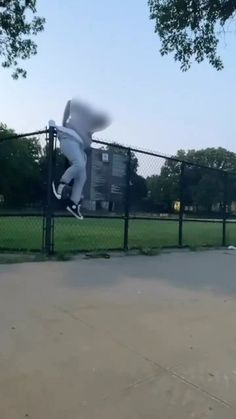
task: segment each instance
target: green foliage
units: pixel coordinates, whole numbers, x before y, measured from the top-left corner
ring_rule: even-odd
[[[131,182],[130,192],[131,196],[131,204],[140,204],[140,203],[142,199],[147,197],[147,186],[146,179],[143,177],[135,173]]]
[[[218,56],[217,49],[219,41],[219,33],[223,31],[226,23],[235,16],[236,4],[235,0],[149,0],[150,14],[150,18],[155,21],[155,32],[159,35],[161,42],[161,54],[165,55],[173,52],[175,60],[180,62],[181,68],[184,72],[189,69],[193,60],[199,63],[207,59],[212,66],[218,70],[223,68],[222,59]]]
[[[185,165],[183,198],[186,206],[200,206],[210,213],[213,205],[217,204],[222,205],[223,198],[224,182],[223,173],[189,165]],[[180,200],[180,171],[181,165],[178,161],[166,160],[165,164],[162,168],[160,174],[147,178],[147,184],[151,199],[156,205],[159,204],[167,211],[171,210],[173,206],[173,202]],[[176,157],[180,159],[205,166],[210,168],[221,169],[232,172],[236,172],[236,154],[232,152],[228,151],[223,148],[209,148],[202,150],[190,150],[186,152],[182,150],[178,150]],[[228,192],[228,205],[236,200],[236,177],[230,177]]]
[[[217,148],[209,148],[198,150],[187,150],[189,151],[179,150],[177,153],[177,158],[198,164],[217,169],[227,170],[232,171],[236,171],[236,154],[225,149],[221,147]]]
[[[162,210],[167,212],[171,211],[173,203],[179,199],[179,190],[180,168],[180,163],[173,161],[167,160],[163,167],[162,166],[160,175],[154,175],[147,178],[147,186],[149,191],[150,197],[155,204],[161,206]]]
[[[36,54],[37,52],[37,46],[31,37],[36,35],[44,29],[45,19],[34,15],[37,13],[36,4],[36,0],[0,0],[0,56],[2,59],[2,66],[5,68],[13,67],[14,70],[12,75],[14,79],[18,79],[19,76],[26,77],[27,73],[24,69],[18,66],[18,61],[27,59]]]
[[[41,156],[41,147],[38,138],[5,139],[14,133],[13,130],[8,130],[6,126],[0,123],[0,165],[1,169],[0,184],[0,193],[4,196],[6,204],[11,207],[19,207],[23,205],[35,203],[39,198],[42,185],[42,181],[39,167],[39,163]]]

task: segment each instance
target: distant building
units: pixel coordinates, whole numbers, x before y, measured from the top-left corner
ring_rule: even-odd
[[[92,149],[90,154],[88,155],[87,170],[87,179],[84,191],[84,206],[91,211],[95,211],[99,206],[101,210],[112,211],[119,203],[123,202],[124,198],[126,181],[127,156],[117,149],[113,149],[106,150],[100,149]]]

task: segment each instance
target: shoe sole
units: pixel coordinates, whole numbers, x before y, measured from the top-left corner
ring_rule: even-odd
[[[59,194],[58,193],[55,186],[54,181],[52,184],[52,189],[55,196],[58,200],[61,200],[62,196]]]
[[[66,207],[66,210],[72,214],[75,218],[79,220],[83,220],[84,218],[82,215],[80,216],[73,211],[70,207]]]

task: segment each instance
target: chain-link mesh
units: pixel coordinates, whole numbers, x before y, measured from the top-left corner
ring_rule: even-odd
[[[222,245],[222,225],[224,202],[224,173],[219,171],[188,164],[184,165],[182,184],[183,214],[183,245],[195,247],[200,246],[218,246]]]
[[[21,214],[23,215],[10,215],[6,216],[0,215],[0,249],[5,250],[25,250],[40,251],[42,248],[43,220],[43,216],[30,216]]]
[[[169,219],[176,218],[176,212],[174,204],[179,198],[179,174],[173,166],[173,161],[161,157],[155,156],[141,152],[131,152],[132,159],[134,168],[131,172],[131,189],[130,187],[131,198],[130,213],[137,217],[149,217]]]
[[[178,246],[178,215],[174,204],[179,197],[179,174],[174,174],[173,179],[168,181],[170,168],[172,164],[171,160],[137,151],[131,152],[131,156],[133,163],[133,170],[131,171],[130,202],[130,214],[132,218],[129,223],[129,233],[128,248],[153,248]]]
[[[236,174],[228,173],[227,176],[227,180],[226,201],[227,218],[226,231],[226,244],[236,246]]]
[[[55,244],[54,248],[56,252],[96,251],[103,250],[123,249],[124,233],[124,222],[122,219],[112,218],[88,218],[82,221],[79,221],[70,217],[59,217],[61,216],[55,218]]]
[[[17,249],[40,250],[44,239],[44,250],[54,249],[59,252],[106,250],[111,249],[153,248],[177,246],[203,246],[236,245],[236,174],[187,162],[153,153],[108,143],[96,141],[87,156],[87,181],[84,189],[83,212],[86,218],[81,222],[70,216],[66,210],[66,201],[53,199],[50,179],[54,179],[57,184],[66,167],[65,159],[61,154],[59,148],[55,146],[56,132],[48,130],[41,134],[35,133],[8,140],[4,139],[4,133],[0,132],[0,165],[1,169],[0,188],[0,249]],[[50,136],[46,147],[46,135]]]
[[[56,213],[55,224],[55,231],[54,235],[55,241],[54,249],[57,251],[85,251],[117,249],[123,249],[124,245],[124,220],[117,217],[124,217],[127,195],[127,179],[128,151],[113,144],[102,145],[97,144],[89,152],[87,156],[87,179],[83,193],[84,197],[82,207],[82,211],[85,218],[82,222],[70,217],[66,216],[66,202],[54,202],[54,208]],[[65,169],[65,161],[64,165],[58,173],[58,178]]]
[[[228,222],[227,220],[226,231],[226,244],[229,246],[236,246],[236,221],[234,220],[229,220]]]
[[[130,220],[129,227],[129,249],[135,248],[139,249],[146,248],[177,247],[178,245],[178,222],[171,220],[159,220],[151,219],[147,220],[141,219],[134,219]]]
[[[87,216],[108,217],[123,216],[125,211],[127,172],[127,168],[128,154],[127,150],[111,144],[100,146],[96,143],[96,147],[94,147],[87,152],[87,178],[83,192],[83,214]],[[54,178],[57,183],[69,164],[61,154],[57,152],[56,160],[54,170]],[[55,213],[65,215],[66,202],[58,202],[54,199],[54,207]]]
[[[185,214],[190,218],[201,219],[222,219],[222,214],[224,194],[224,181],[223,172],[186,164],[184,168],[183,189],[183,197],[185,210]]]
[[[194,221],[184,221],[183,226],[183,240],[182,244],[185,246],[195,247],[214,246],[222,246],[222,222],[212,222],[208,220],[200,222],[201,221]]]
[[[9,136],[9,132],[5,130],[0,130],[0,165],[1,169],[0,184],[0,249],[15,250],[35,250],[39,251],[42,249],[43,231],[43,210],[45,203],[46,179],[45,172],[47,172],[47,160],[45,152],[46,140],[46,132],[27,134],[23,136]]]

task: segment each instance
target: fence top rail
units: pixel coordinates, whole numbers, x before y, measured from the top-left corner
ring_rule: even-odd
[[[225,169],[216,168],[200,164],[182,159],[176,158],[178,157],[169,156],[159,153],[142,149],[135,148],[131,146],[126,146],[121,144],[95,139],[97,140],[93,140],[93,143],[109,146],[115,148],[126,150],[129,150],[134,152],[151,156],[160,158],[178,163],[181,163],[186,165],[200,168],[217,172],[228,174],[236,175],[236,172],[224,170]]]
[[[109,142],[103,140],[93,139],[93,143],[108,146],[115,148],[129,151],[128,150],[138,153],[151,156],[160,158],[178,163],[184,164],[190,166],[196,167],[221,173],[236,175],[236,172],[224,170],[225,169],[216,168],[207,166],[171,156],[168,156],[163,154],[134,147],[116,143]],[[35,131],[21,134],[16,134],[8,136],[4,136],[0,142],[1,143],[5,141],[23,138],[45,134],[49,134],[49,129],[45,128],[44,130]],[[0,132],[0,138],[1,136],[1,130]]]
[[[47,129],[43,129],[45,130],[42,130],[31,132],[20,134],[15,134],[8,136],[3,136],[1,141],[1,130],[0,133],[0,142],[2,143],[4,141],[13,140],[23,138],[32,137],[30,136],[35,136],[43,134],[46,134],[50,131]]]

